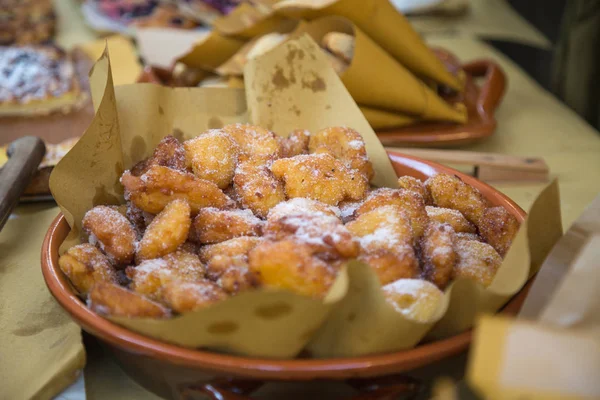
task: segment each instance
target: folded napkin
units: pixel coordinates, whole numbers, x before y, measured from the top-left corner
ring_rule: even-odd
[[[9,220],[0,234],[0,374],[2,385],[0,392],[0,399],[50,399],[72,383],[77,377],[85,364],[85,351],[81,341],[80,329],[53,298],[46,287],[40,268],[40,250],[44,236],[50,224],[60,210],[56,206],[43,211],[31,211],[38,207],[19,208],[19,215]]]

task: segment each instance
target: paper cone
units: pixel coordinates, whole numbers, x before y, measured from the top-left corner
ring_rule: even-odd
[[[334,15],[345,17],[352,21],[356,26],[397,60],[416,75],[428,78],[445,85],[455,90],[462,91],[462,86],[457,78],[447,71],[443,64],[432,52],[423,41],[404,16],[398,12],[388,0],[285,0],[273,5],[274,10],[281,15],[295,18],[314,19],[320,17]]]
[[[355,101],[366,106],[396,112],[409,114],[422,119],[448,121],[463,123],[467,121],[467,113],[464,105],[453,106],[447,103],[433,91],[395,60],[360,30],[346,19],[339,17],[324,17],[298,27],[294,33],[294,37],[307,32],[318,44],[328,32],[341,32],[354,36],[355,40],[354,56],[349,66],[341,76],[343,82]]]
[[[226,61],[244,45],[243,41],[223,36],[214,30],[200,41],[188,52],[176,60],[190,67],[202,69],[211,72],[217,67]]]
[[[395,113],[362,105],[359,105],[361,111],[373,129],[377,130],[389,128],[395,128],[410,125],[417,123],[419,119],[406,114]]]
[[[248,3],[242,3],[227,15],[217,19],[213,23],[214,29],[223,35],[245,39],[248,39],[268,33],[275,32],[288,32],[294,29],[297,21],[280,16],[274,14],[269,7],[255,7]]]

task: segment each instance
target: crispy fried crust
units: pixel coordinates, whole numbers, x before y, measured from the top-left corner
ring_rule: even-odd
[[[455,243],[455,249],[457,256],[457,262],[454,269],[453,278],[465,278],[473,280],[480,283],[485,287],[490,286],[497,271],[502,262],[502,258],[493,247],[486,243],[476,241],[462,240]]]
[[[454,248],[454,232],[451,226],[447,224],[430,223],[427,228],[421,242],[421,254],[423,265],[423,271],[425,278],[433,283],[439,288],[443,290],[450,281],[457,258]]]
[[[330,205],[336,205],[341,201],[347,199],[359,200],[364,197],[368,189],[367,179],[360,173],[355,170],[349,169],[341,162],[327,153],[300,155],[295,157],[276,160],[271,167],[273,174],[278,178],[283,180],[285,184],[285,193],[289,198],[302,197],[320,201]]]
[[[398,184],[401,189],[409,190],[421,195],[426,205],[432,204],[432,200],[429,193],[426,188],[424,182],[414,177],[406,175],[398,178]]]
[[[452,209],[439,207],[427,206],[426,211],[428,216],[431,221],[443,224],[447,224],[451,226],[455,232],[468,233],[476,233],[476,227],[468,221],[460,211]]]
[[[186,241],[191,226],[190,207],[186,201],[181,199],[176,199],[168,204],[153,220],[146,230],[142,239],[139,243],[139,247],[136,256],[137,260],[144,260],[158,258],[174,251]]]
[[[516,218],[502,207],[493,207],[485,210],[479,224],[479,232],[482,238],[488,243],[503,257],[505,256],[512,243],[512,241],[518,232],[520,225]]]
[[[233,202],[212,182],[197,178],[191,174],[178,171],[162,166],[152,166],[140,178],[126,171],[120,180],[126,191],[126,198],[139,208],[152,214],[157,214],[164,209],[167,204],[176,199],[185,199],[191,207],[193,214],[197,213],[199,209],[206,207],[229,208]]]
[[[135,293],[115,284],[103,282],[95,285],[90,292],[89,301],[89,307],[94,311],[100,314],[109,316],[130,317],[165,318],[172,316],[169,310],[160,304],[153,301],[137,293]]]
[[[213,182],[221,189],[227,188],[232,182],[240,151],[238,145],[230,135],[221,130],[213,129],[193,139],[187,140],[184,144],[187,164],[191,167],[195,175],[199,178]]]
[[[117,276],[115,271],[104,254],[94,246],[90,244],[82,244],[73,247],[60,257],[59,262],[59,266],[80,294],[87,294],[94,285],[99,282],[106,282],[117,283]]]
[[[262,218],[266,217],[270,209],[286,199],[283,184],[273,174],[267,166],[263,165],[256,165],[251,162],[246,162],[238,165],[234,177],[234,189],[238,199],[244,208],[250,209],[254,214]]]
[[[279,158],[281,154],[280,140],[275,134],[261,127],[247,124],[238,124],[225,125],[222,130],[228,134],[236,141],[240,148],[240,162],[250,159],[273,160]]]
[[[308,147],[310,136],[310,132],[306,130],[302,130],[298,129],[291,132],[287,138],[281,138],[281,158],[287,158],[308,153]]]
[[[181,282],[175,281],[166,285],[164,292],[164,297],[167,304],[176,312],[181,313],[198,310],[209,306],[227,298],[227,294],[216,284],[207,280],[201,280],[194,282]]]
[[[236,237],[245,236],[259,236],[262,231],[263,221],[253,215],[250,210],[221,210],[214,208],[205,208],[200,210],[194,221],[195,234],[199,243],[206,244],[210,244],[219,243]]]
[[[108,257],[111,262],[116,266],[124,266],[132,261],[134,255],[135,249],[136,234],[132,225],[123,215],[116,210],[106,206],[97,206],[86,213],[82,221],[83,229],[89,236],[90,243],[98,246]]]
[[[475,188],[464,183],[459,177],[445,174],[438,174],[428,179],[425,184],[433,200],[434,205],[440,207],[455,209],[459,211],[473,224],[479,225],[480,221],[487,206],[487,203],[482,194]]]

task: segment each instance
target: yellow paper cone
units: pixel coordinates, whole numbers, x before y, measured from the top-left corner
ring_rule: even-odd
[[[213,23],[215,30],[226,36],[239,37],[237,38],[247,39],[273,32],[288,32],[294,29],[297,21],[276,15],[272,11],[269,7],[255,7],[247,3],[242,3],[227,15],[217,19]]]
[[[298,27],[293,36],[299,36],[304,33],[308,33],[317,43],[321,43],[322,38],[329,32],[341,32],[355,37],[354,55],[351,63],[341,76],[342,81],[356,102],[369,107],[409,114],[423,119],[449,121],[460,123],[465,123],[467,118],[466,107],[459,105],[455,107],[447,103],[425,84],[395,60],[372,40],[348,20],[340,17],[324,17]]]
[[[212,72],[216,68],[230,58],[234,54],[244,45],[243,41],[232,38],[226,37],[213,30],[210,34],[194,45],[192,49],[184,55],[180,57],[177,61],[182,63],[190,67],[197,68]]]
[[[346,17],[397,60],[416,75],[425,77],[450,87],[455,90],[462,90],[462,86],[457,78],[447,71],[443,64],[426,45],[404,16],[398,12],[388,0],[284,0],[273,6],[277,13],[284,16],[299,18],[312,19],[324,16],[335,15]]]
[[[404,114],[396,113],[361,105],[359,105],[361,111],[373,129],[377,130],[381,129],[401,127],[413,124],[419,121],[418,119],[412,116]]]

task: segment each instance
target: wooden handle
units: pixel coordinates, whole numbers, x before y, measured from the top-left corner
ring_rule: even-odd
[[[37,137],[28,136],[15,140],[9,147],[7,153],[9,160],[0,171],[0,230],[1,230],[14,207],[35,173],[45,154],[45,146],[42,140]]]
[[[348,380],[347,383],[360,393],[352,397],[348,400],[393,400],[399,398],[400,395],[416,395],[420,393],[423,387],[422,383],[413,378],[402,375],[395,375],[381,378],[361,379]],[[201,393],[207,396],[212,400],[251,400],[251,394],[266,382],[254,381],[216,380],[202,385],[194,386],[190,386],[180,391],[180,398],[183,400],[188,400],[195,394]]]
[[[452,150],[438,150],[403,148],[386,148],[389,150],[396,151],[403,154],[441,163],[443,164],[470,165],[475,167],[474,175],[483,181],[492,182],[545,182],[548,180],[549,168],[543,159],[538,158],[514,156],[494,153],[487,153]]]
[[[489,114],[493,115],[495,110],[499,105],[506,89],[506,77],[503,71],[499,65],[492,61],[486,60],[479,60],[466,64],[463,68],[465,72],[474,77],[484,77],[484,82],[481,87],[477,107]]]

